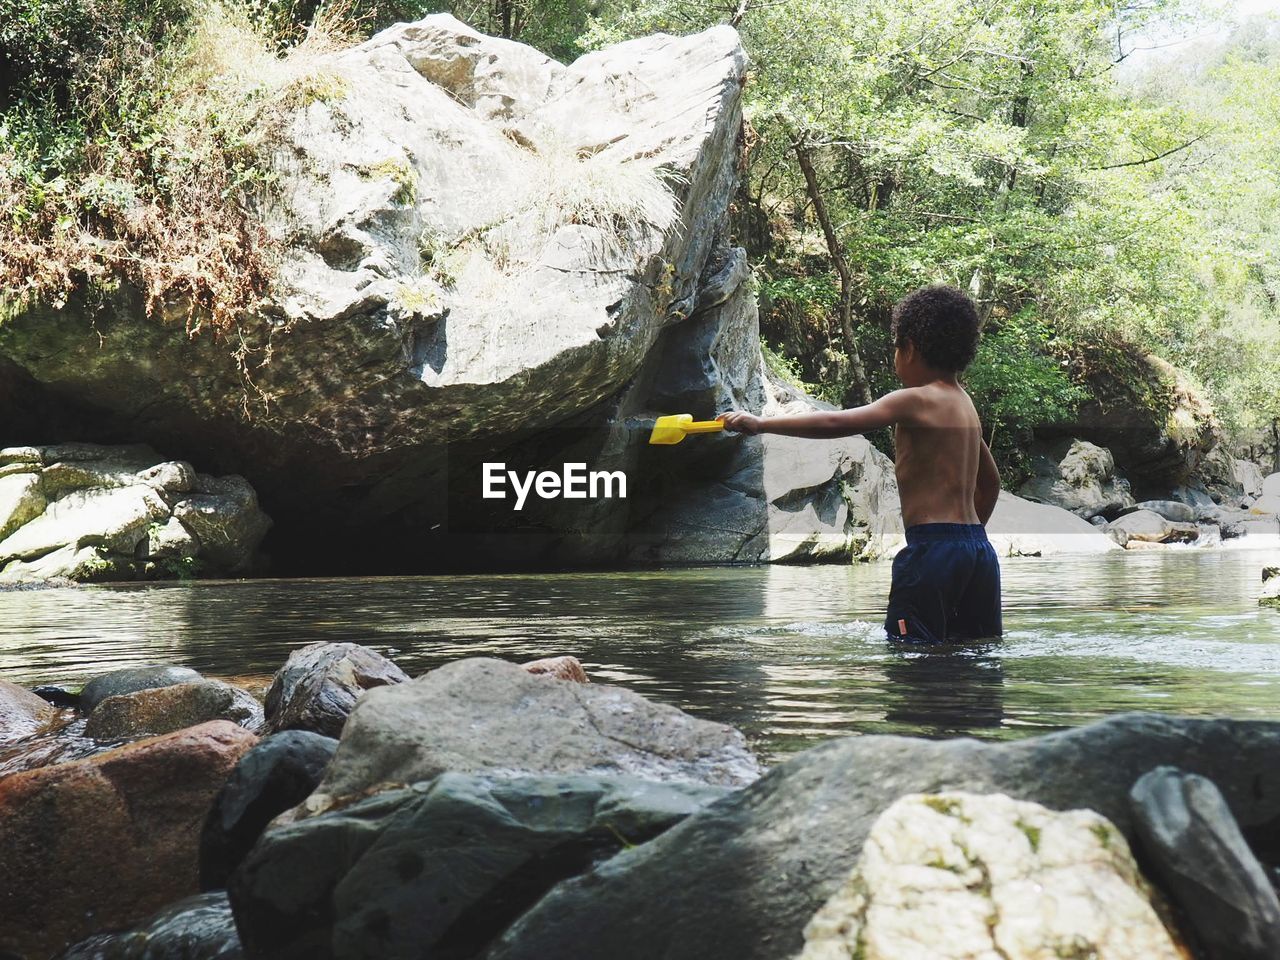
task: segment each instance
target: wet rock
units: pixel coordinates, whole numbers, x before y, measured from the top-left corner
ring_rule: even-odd
[[[316,642],[295,650],[274,678],[265,700],[267,724],[269,730],[304,729],[335,738],[341,735],[344,724],[360,696],[367,690],[386,685],[402,683],[410,678],[391,661],[371,649],[352,643],[334,643]]]
[[[57,718],[53,722],[36,733],[21,740],[0,746],[0,776],[65,762],[82,759],[107,752],[119,745],[95,740],[82,736],[86,720]]]
[[[994,512],[987,526],[988,535],[997,552],[1006,556],[1047,556],[1072,553],[1100,553],[1119,549],[1115,542],[1092,524],[1069,511],[1053,505],[1034,503],[1001,490]]]
[[[1264,605],[1280,607],[1280,567],[1265,567],[1262,572],[1263,587],[1258,602]]]
[[[201,675],[191,668],[167,664],[157,664],[117,670],[94,678],[84,685],[80,695],[80,708],[87,713],[92,713],[102,701],[109,697],[124,695],[147,689],[154,689],[201,680]]]
[[[337,747],[337,740],[308,731],[285,731],[266,738],[243,756],[215,799],[201,831],[199,855],[200,885],[205,891],[225,887],[228,876],[243,859],[273,818],[303,801],[317,786]]]
[[[759,765],[739,732],[723,724],[697,719],[674,707],[654,703],[631,691],[605,684],[550,683],[505,660],[474,658],[450,663],[407,683],[370,691],[354,709],[323,783],[304,806],[305,812],[319,812],[338,799],[362,794],[381,785],[422,782],[447,771],[503,774],[618,774],[657,780],[740,786],[759,776]]]
[[[246,691],[217,680],[201,679],[196,681],[140,690],[108,697],[100,701],[89,717],[84,736],[100,740],[114,740],[169,733],[216,719],[224,719],[254,731],[262,724],[263,712],[261,705]]]
[[[581,663],[575,656],[561,656],[559,657],[545,658],[525,663],[521,665],[524,669],[532,674],[552,677],[557,679],[583,683],[590,682],[588,677]]]
[[[1273,960],[1280,955],[1280,902],[1263,869],[1246,842],[1221,793],[1210,779],[1162,766],[1145,774],[1134,786],[1131,793],[1136,830],[1154,876],[1187,917],[1207,955],[1214,960]]]
[[[20,739],[34,733],[54,716],[54,710],[45,700],[27,689],[0,679],[0,744]]]
[[[257,741],[254,735],[226,721],[217,721],[127,746],[87,759],[12,774],[0,780],[0,850],[4,850],[4,870],[0,872],[0,950],[28,957],[48,957],[94,933],[129,928],[168,903],[197,891],[197,835],[210,803],[241,756]]]
[[[59,960],[243,960],[244,956],[225,891],[191,896],[167,907],[131,931],[96,936],[73,946]]]
[[[803,948],[803,926],[845,881],[876,818],[903,794],[940,792],[1001,793],[1057,810],[1090,809],[1107,818],[1132,844],[1134,837],[1128,794],[1134,782],[1147,771],[1168,763],[1217,782],[1242,829],[1265,828],[1280,818],[1280,769],[1273,760],[1280,748],[1280,723],[1179,718],[1154,714],[1126,714],[1081,728],[1014,743],[988,743],[965,739],[933,741],[892,736],[854,736],[815,747],[771,769],[762,779],[692,816],[646,844],[623,853],[578,878],[560,884],[509,928],[485,960],[531,960],[555,956],[570,942],[578,956],[630,960],[704,960],[708,957],[732,957],[736,960],[790,960]],[[679,877],[680,896],[672,896],[672,878]]]
[[[1032,458],[1033,476],[1018,489],[1019,496],[1038,502],[1059,506],[1085,519],[1104,514],[1112,515],[1134,503],[1127,481],[1116,474],[1114,459],[1110,450],[1084,440],[1075,439],[1062,442]]]
[[[345,808],[269,831],[230,880],[230,895],[248,953],[255,956],[383,960],[474,957],[493,936],[557,882],[615,854],[626,845],[640,844],[727,793],[727,788],[655,783],[628,778],[577,776],[497,779],[446,772],[431,782],[388,791]],[[545,956],[582,955],[570,950]]]
[[[1109,960],[1185,960],[1152,904],[1153,891],[1145,883],[1124,839],[1106,819],[1091,811],[1054,812],[1038,804],[1012,800],[1004,795],[945,794],[904,796],[887,809],[872,825],[855,870],[805,927],[805,948],[798,960],[900,960],[917,957],[932,960],[971,960],[977,958],[1105,957]]]
[[[33,688],[32,692],[53,706],[61,708],[77,708],[80,703],[80,694],[78,690],[73,689],[58,685],[44,685]]]
[[[1149,510],[1141,509],[1121,516],[1110,524],[1111,529],[1122,530],[1127,536],[1129,547],[1136,541],[1155,543],[1182,542],[1191,542],[1198,538],[1200,533],[1199,527],[1194,523],[1170,521],[1156,512]]]

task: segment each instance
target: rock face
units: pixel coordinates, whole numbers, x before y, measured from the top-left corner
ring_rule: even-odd
[[[201,831],[199,852],[200,884],[205,891],[223,888],[231,872],[243,859],[273,818],[303,801],[318,785],[337,747],[337,741],[308,731],[286,731],[266,738],[244,755],[215,798]]]
[[[1180,960],[1184,958],[1151,903],[1151,891],[1144,882],[1124,839],[1106,819],[1090,811],[1053,812],[1038,804],[1016,801],[1001,795],[948,794],[903,796],[881,815],[870,829],[857,865],[846,882],[807,924],[801,960],[924,960],[970,960],[974,958],[1104,957],[1114,960]]]
[[[1264,477],[1262,470],[1257,463],[1250,460],[1240,459],[1235,459],[1233,463],[1233,475],[1244,496],[1254,498],[1261,496]]]
[[[189,573],[232,574],[248,572],[270,521],[259,508],[253,489],[240,476],[214,477],[196,473],[188,462],[166,461],[147,446],[116,447],[71,443],[45,447],[13,447],[0,450],[0,580],[17,581],[66,577],[80,581],[147,579]]]
[[[284,245],[278,281],[238,332],[254,386],[248,387],[234,349],[146,312],[141,294],[127,287],[99,302],[73,295],[65,309],[31,303],[0,328],[0,387],[31,398],[31,411],[53,409],[67,434],[133,436],[216,471],[246,476],[277,525],[273,564],[292,571],[389,572],[540,563],[761,561],[845,558],[878,552],[882,525],[895,526],[896,494],[889,462],[863,439],[801,445],[779,438],[699,437],[669,450],[645,443],[654,415],[816,405],[800,395],[780,398],[764,369],[746,252],[732,244],[727,215],[737,188],[746,57],[732,28],[630,41],[561,65],[518,43],[482,36],[446,14],[384,30],[364,44],[316,63],[324,96],[304,96],[268,142],[279,189],[264,227]],[[516,512],[511,499],[483,498],[482,465],[488,461],[522,472],[578,463],[628,476],[627,497],[532,501]],[[0,428],[0,442],[34,442],[53,415],[17,411]]]
[[[1280,743],[1280,724],[1177,718],[1131,713],[1082,728],[1004,745],[967,740],[927,741],[888,736],[858,736],[819,746],[775,767],[755,783],[692,816],[647,844],[624,852],[579,878],[559,885],[513,925],[486,955],[486,960],[530,960],[552,956],[568,942],[579,956],[622,960],[698,960],[712,956],[756,960],[792,958],[803,948],[803,927],[844,882],[863,850],[866,836],[881,813],[904,794],[949,792],[1000,793],[1058,810],[1091,809],[1107,818],[1132,843],[1134,830],[1128,795],[1133,783],[1148,770],[1167,763],[1214,780],[1247,836],[1252,828],[1269,830],[1280,812],[1280,772],[1272,761]],[[672,877],[679,877],[681,896],[671,896]]]
[[[0,950],[41,960],[94,933],[129,927],[175,899],[197,892],[196,838],[209,804],[240,756],[254,744],[257,737],[232,723],[217,721],[166,736],[142,741],[88,759],[12,774],[0,780],[0,850],[4,850],[5,868],[0,874]]]
[[[1033,475],[1018,491],[1020,496],[1035,501],[1059,506],[1085,519],[1101,514],[1113,515],[1134,502],[1127,481],[1117,475],[1112,451],[1083,440],[1073,439],[1065,441],[1032,458]]]
[[[502,660],[475,658],[449,663],[408,683],[372,690],[361,699],[347,722],[338,751],[320,787],[304,806],[309,813],[325,809],[337,799],[354,796],[384,785],[426,781],[446,771],[505,774],[616,774],[665,781],[737,786],[754,781],[760,770],[742,735],[731,727],[694,718],[675,708],[651,702],[636,694],[612,685],[551,682]]]
[[[347,719],[358,699],[366,690],[385,685],[406,682],[409,677],[387,658],[370,649],[356,644],[316,642],[295,650],[274,678],[265,700],[265,709],[269,729],[273,731],[292,729],[308,730],[333,738],[340,736]]]
[[[579,873],[628,845],[641,843],[727,793],[727,789],[687,784],[662,784],[617,777],[527,777],[499,780],[447,772],[429,783],[388,791],[348,807],[268,832],[231,879],[230,892],[239,928],[250,956],[354,960],[416,960],[421,957],[458,958],[475,957],[485,944],[556,882]]]
[[[216,719],[225,719],[254,731],[262,724],[263,708],[247,691],[216,680],[202,680],[112,696],[100,701],[88,719],[83,735],[92,739],[113,740],[169,733]]]
[[[190,897],[168,906],[136,928],[124,933],[99,935],[77,944],[61,956],[58,960],[243,960],[244,956],[225,892],[219,891]]]
[[[1159,882],[1188,917],[1207,955],[1215,960],[1270,960],[1280,955],[1280,900],[1239,829],[1224,798],[1212,781],[1200,776],[1184,774],[1169,766],[1148,772],[1135,785],[1131,794],[1138,835]]]
[[[45,700],[24,688],[6,681],[0,680],[0,744],[23,738],[34,733],[54,716],[55,711]]]
[[[1000,491],[994,513],[987,525],[988,535],[998,554],[1006,556],[1046,556],[1071,553],[1101,553],[1119,549],[1115,542],[1091,523],[1060,507],[1028,501],[1006,491]]]

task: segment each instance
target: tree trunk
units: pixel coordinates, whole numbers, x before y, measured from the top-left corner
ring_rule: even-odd
[[[845,351],[851,363],[852,380],[845,401],[848,405],[851,398],[854,404],[870,404],[872,400],[864,364],[854,334],[852,322],[852,308],[853,286],[851,273],[822,195],[812,159],[811,149],[800,138],[792,142],[806,184],[807,192],[824,235],[829,253],[840,280],[839,310],[841,331],[845,344]]]

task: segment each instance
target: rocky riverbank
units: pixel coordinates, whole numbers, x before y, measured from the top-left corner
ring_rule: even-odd
[[[461,659],[411,680],[383,655],[353,644],[316,644],[296,650],[265,691],[247,691],[172,665],[114,671],[77,689],[0,687],[0,951],[23,960],[234,960],[238,958],[503,958],[532,957],[865,958],[1092,955],[1110,958],[1274,958],[1279,950],[1280,786],[1271,761],[1280,745],[1280,724],[1128,714],[1072,731],[1006,744],[867,736],[831,741],[764,771],[739,732],[588,678],[571,656],[521,666],[491,659]]]

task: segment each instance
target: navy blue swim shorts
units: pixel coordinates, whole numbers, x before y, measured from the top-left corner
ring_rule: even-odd
[[[1000,571],[997,556],[981,524],[932,523],[910,526],[906,531],[907,545],[895,556],[892,567],[892,582],[885,625],[889,638],[937,642],[957,642],[999,637],[1002,633]]]

